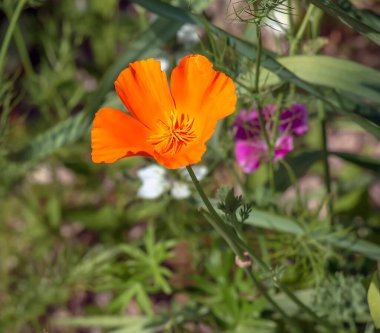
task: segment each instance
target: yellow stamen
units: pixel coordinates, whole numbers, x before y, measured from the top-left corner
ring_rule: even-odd
[[[179,152],[182,148],[182,147],[187,145],[196,138],[196,137],[192,128],[195,119],[190,119],[188,115],[183,114],[179,115],[176,111],[172,111],[170,115],[170,119],[168,124],[161,120],[159,121],[160,133],[152,135],[149,137],[148,141],[154,145],[157,152],[163,155],[168,154],[173,155]]]

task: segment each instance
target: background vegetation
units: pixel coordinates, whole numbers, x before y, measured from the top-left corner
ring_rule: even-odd
[[[296,0],[292,1],[132,0],[0,0],[0,332],[113,332],[257,332],[374,332],[380,324],[380,271],[376,269],[380,258],[380,163],[379,159],[380,117],[380,29],[379,4],[373,1]],[[309,133],[296,141],[294,151],[279,164],[264,163],[256,173],[244,174],[235,161],[232,127],[233,116],[223,121],[210,142],[202,165],[208,170],[202,183],[210,197],[221,203],[226,221],[242,209],[247,213],[239,228],[253,253],[266,265],[266,270],[255,259],[249,269],[251,279],[236,265],[233,253],[200,212],[200,200],[194,191],[188,199],[177,199],[169,188],[177,181],[191,184],[181,171],[168,171],[166,175],[169,186],[158,199],[145,199],[137,194],[142,184],[137,172],[154,161],[141,158],[126,159],[111,165],[91,164],[89,133],[94,114],[102,105],[122,107],[113,90],[113,83],[118,73],[132,61],[152,57],[162,60],[169,70],[188,52],[202,53],[235,80],[239,99],[237,111],[254,105],[304,103],[309,111]],[[245,207],[227,188],[233,188],[236,195],[242,194]],[[261,80],[254,84],[258,67]]]

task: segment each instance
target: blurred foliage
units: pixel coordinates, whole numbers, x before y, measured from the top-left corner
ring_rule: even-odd
[[[370,316],[379,325],[376,261],[380,261],[380,224],[379,99],[380,73],[368,65],[324,55],[324,46],[329,44],[321,28],[342,30],[337,18],[362,36],[378,44],[380,18],[374,11],[357,8],[348,1],[310,0],[331,17],[310,8],[309,1],[246,0],[242,1],[186,0],[50,0],[17,1],[0,0],[0,258],[0,333],[50,332],[113,332],[232,332],[236,333],[351,332],[376,332]],[[215,198],[219,187],[219,209],[226,223],[270,269],[266,271],[254,260],[249,270],[267,292],[253,285],[226,244],[208,225],[198,197],[194,192],[189,200],[175,200],[167,190],[158,200],[143,200],[136,195],[140,185],[137,170],[153,162],[143,158],[128,159],[106,166],[91,164],[89,134],[94,113],[103,105],[123,108],[112,87],[118,73],[132,61],[153,56],[167,64],[168,73],[188,51],[205,54],[216,66],[235,80],[239,97],[238,109],[250,109],[258,100],[286,105],[299,101],[308,105],[310,124],[309,135],[297,140],[294,151],[283,164],[275,165],[275,190],[268,187],[268,166],[264,165],[256,174],[243,174],[234,161],[232,123],[234,116],[220,122],[202,163],[208,167],[207,177],[202,182],[208,194]],[[259,92],[253,83],[259,56],[254,24],[259,22],[268,35],[262,54]],[[276,14],[294,13],[284,34],[268,28],[275,20]],[[288,320],[280,315],[267,296],[284,310]],[[183,179],[183,174],[172,170],[168,178]],[[289,55],[287,48],[293,43],[303,44],[292,48],[298,52]],[[311,316],[297,300],[312,310],[316,317]],[[301,35],[305,13],[310,16]],[[190,36],[178,38],[179,31]]]

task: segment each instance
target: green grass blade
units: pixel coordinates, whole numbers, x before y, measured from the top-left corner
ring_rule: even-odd
[[[0,79],[2,78],[4,63],[5,65],[5,59],[10,43],[12,36],[17,25],[18,20],[22,10],[26,2],[26,0],[19,0],[16,7],[12,14],[10,22],[7,30],[1,44],[0,51]]]
[[[369,287],[367,296],[368,302],[369,307],[372,318],[376,328],[380,328],[380,267],[374,274],[373,276]]]
[[[350,1],[319,0],[310,0],[312,3],[331,15],[331,16],[340,18],[342,21],[356,31],[367,37],[375,43],[380,44],[380,16],[377,14],[369,10],[361,10],[352,5]]]
[[[150,322],[146,317],[136,316],[131,317],[123,316],[92,316],[87,317],[82,317],[60,318],[55,318],[54,323],[60,326],[73,327],[86,327],[109,328],[113,328],[129,326],[129,327],[138,325],[143,326]]]

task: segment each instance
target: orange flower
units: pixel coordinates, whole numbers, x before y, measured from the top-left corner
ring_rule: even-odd
[[[182,59],[171,75],[170,91],[166,75],[160,68],[160,63],[153,59],[143,60],[132,63],[121,72],[115,83],[117,94],[131,115],[112,108],[102,108],[96,114],[91,134],[92,142],[92,160],[96,163],[111,163],[122,158],[132,156],[145,156],[155,158],[158,163],[168,168],[175,169],[199,162],[206,149],[205,142],[212,136],[218,120],[227,116],[234,112],[236,102],[235,87],[233,81],[223,73],[214,70],[211,62],[202,55],[189,55]]]

